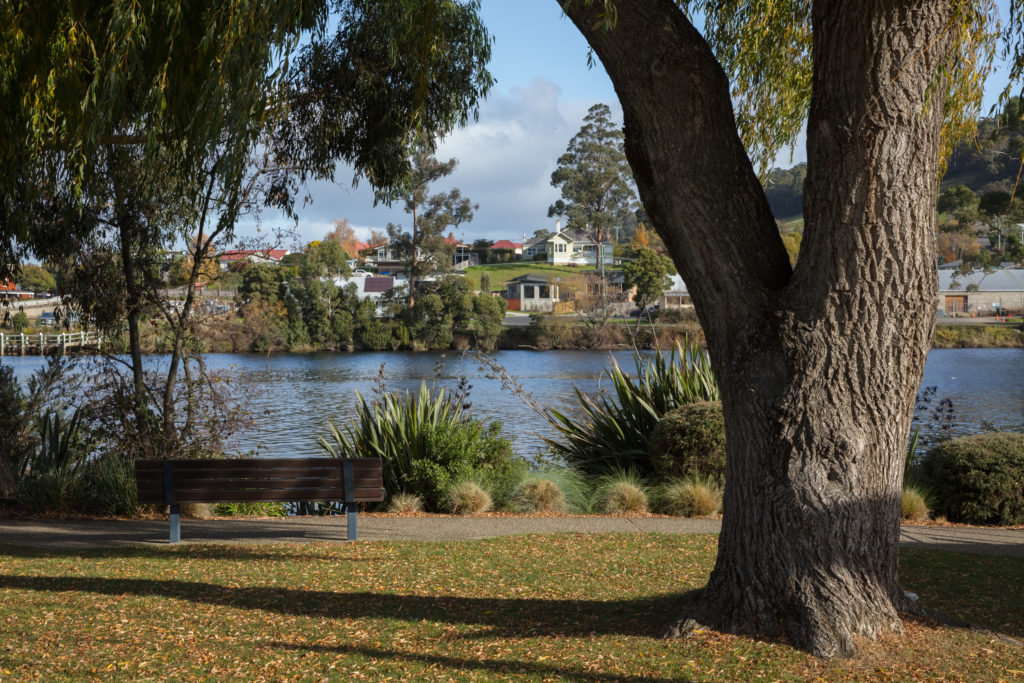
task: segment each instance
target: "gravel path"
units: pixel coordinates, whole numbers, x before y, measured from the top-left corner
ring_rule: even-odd
[[[370,514],[359,517],[359,541],[398,540],[443,541],[464,541],[516,534],[539,534],[565,532],[600,533],[631,532],[683,533],[719,533],[719,520],[705,519],[589,516],[583,517],[460,517],[440,516],[404,517]],[[0,543],[71,550],[102,546],[167,544],[168,525],[165,520],[20,520],[1,519],[0,524]],[[345,540],[345,520],[340,517],[268,519],[182,519],[182,542],[215,543],[341,542]],[[972,553],[1024,557],[1024,530],[981,527],[903,526],[901,536],[902,545]]]

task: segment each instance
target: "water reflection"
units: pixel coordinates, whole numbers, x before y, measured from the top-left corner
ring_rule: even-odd
[[[236,372],[251,379],[258,389],[249,406],[258,426],[236,439],[232,446],[239,450],[277,457],[319,455],[316,438],[327,433],[327,421],[343,424],[355,416],[356,392],[367,395],[375,388],[380,365],[384,363],[387,390],[417,390],[422,380],[452,389],[462,375],[470,381],[472,410],[477,416],[501,420],[519,452],[529,455],[544,448],[543,436],[553,436],[553,430],[544,419],[488,375],[470,355],[425,353],[352,353],[274,354],[268,361],[261,355],[217,354],[207,357],[210,367]],[[989,428],[1024,431],[1024,349],[943,349],[930,352],[922,386],[936,386],[935,399],[951,398],[954,408],[953,435],[973,433]],[[591,393],[602,389],[601,374],[614,357],[626,370],[633,369],[632,352],[575,351],[506,351],[495,354],[497,362],[543,405],[571,412],[577,404],[572,387]],[[16,375],[23,381],[42,363],[38,357],[4,357],[0,362],[14,367]],[[926,418],[920,422],[924,439],[934,439],[940,426]],[[152,357],[149,362],[160,363],[160,357]]]

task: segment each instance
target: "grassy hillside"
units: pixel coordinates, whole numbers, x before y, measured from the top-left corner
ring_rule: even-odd
[[[533,273],[544,276],[551,280],[556,278],[570,276],[586,271],[592,271],[596,268],[592,266],[575,266],[553,265],[543,262],[522,261],[502,264],[492,264],[473,266],[467,269],[465,277],[471,288],[475,290],[479,289],[481,273],[487,272],[491,282],[490,290],[494,292],[505,292],[507,282],[520,276]]]

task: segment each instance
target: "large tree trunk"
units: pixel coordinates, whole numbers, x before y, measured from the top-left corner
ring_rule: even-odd
[[[736,132],[727,79],[705,42],[671,0],[617,0],[618,24],[610,31],[593,30],[596,10],[576,1],[567,11],[608,69],[624,109],[627,152],[644,204],[686,281],[702,323],[723,397],[728,449],[724,511],[717,563],[707,586],[672,630],[678,634],[699,623],[732,632],[787,634],[794,644],[824,656],[853,653],[853,636],[901,630],[897,612],[905,600],[898,582],[899,503],[910,414],[930,343],[935,308],[934,207],[938,175],[941,95],[925,107],[927,87],[936,72],[949,5],[929,0],[901,3],[839,1],[814,3],[814,87],[808,129],[808,176],[805,188],[805,240],[797,268],[791,269],[761,187]]]

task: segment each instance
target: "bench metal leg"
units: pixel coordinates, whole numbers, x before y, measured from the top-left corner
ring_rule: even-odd
[[[345,503],[344,507],[347,517],[347,540],[352,541],[357,540],[357,519],[358,505],[355,503]]]
[[[169,518],[170,526],[169,543],[180,543],[180,505],[176,504],[172,504],[170,507],[170,513]]]

